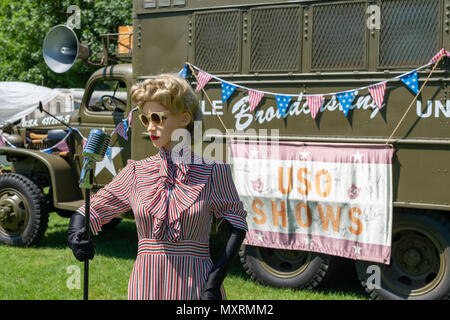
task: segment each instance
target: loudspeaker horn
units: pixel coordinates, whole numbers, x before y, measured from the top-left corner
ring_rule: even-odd
[[[69,70],[73,65],[77,59],[87,59],[92,53],[89,47],[79,43],[78,39],[74,31],[66,25],[57,25],[50,30],[46,35],[43,46],[43,56],[46,63],[51,70],[57,73],[63,73]]]

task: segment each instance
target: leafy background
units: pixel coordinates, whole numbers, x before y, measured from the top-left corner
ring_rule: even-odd
[[[61,24],[65,24],[73,13],[67,13],[68,6],[75,5],[80,8],[80,29],[74,29],[80,42],[85,43],[90,47],[93,53],[89,60],[97,63],[101,61],[96,55],[102,51],[100,33],[118,33],[118,26],[132,25],[132,0],[111,1],[99,0],[58,0],[54,1],[32,0],[0,0],[0,81],[22,81],[53,88],[83,88],[91,73],[99,68],[78,60],[70,70],[63,74],[56,74],[47,67],[42,56],[42,47],[45,36],[52,27]]]

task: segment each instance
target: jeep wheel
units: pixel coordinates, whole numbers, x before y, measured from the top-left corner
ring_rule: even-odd
[[[17,246],[30,246],[36,244],[44,234],[48,223],[48,213],[45,196],[36,184],[29,179],[19,174],[11,173],[0,175],[0,243]]]
[[[312,252],[276,249],[252,246],[242,246],[239,253],[241,261],[247,273],[254,280],[260,284],[284,288],[312,289],[321,283],[324,278],[331,260],[330,256]]]
[[[394,216],[392,235],[391,260],[390,265],[378,264],[360,261],[356,262],[358,277],[368,293],[375,299],[406,299],[410,300],[417,299],[437,300],[447,298],[450,293],[450,225],[448,219],[436,214],[432,215],[405,213],[401,212]],[[369,265],[378,265],[380,272],[380,280],[378,286],[374,283],[367,284],[368,278],[371,274],[366,272]]]

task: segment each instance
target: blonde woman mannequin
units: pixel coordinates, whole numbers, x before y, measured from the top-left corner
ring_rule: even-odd
[[[230,167],[227,163],[207,161],[192,153],[188,143],[182,144],[172,140],[173,133],[181,130],[193,135],[194,120],[198,120],[201,116],[198,98],[188,83],[183,79],[173,75],[161,75],[156,78],[143,81],[132,88],[132,101],[139,107],[141,120],[146,128],[154,146],[160,149],[157,155],[138,161],[130,161],[112,181],[91,198],[90,226],[93,233],[97,235],[102,226],[121,213],[132,210],[135,217],[139,242],[137,257],[129,282],[127,299],[224,299],[225,295],[222,284],[244,238],[247,229],[246,214],[232,179]],[[83,240],[84,228],[84,205],[72,217],[69,225],[68,238],[69,246],[78,260],[83,261],[94,257],[94,245],[91,240]],[[213,215],[228,222],[231,230],[227,243],[214,263],[210,260],[209,251],[210,228]]]

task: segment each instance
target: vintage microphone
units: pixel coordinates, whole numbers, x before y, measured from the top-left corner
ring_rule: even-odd
[[[103,160],[110,142],[110,136],[109,136],[101,130],[97,129],[92,129],[87,140],[83,153],[84,158],[83,165],[80,177],[79,186],[80,188],[85,189],[85,227],[86,231],[85,236],[85,240],[90,240],[90,190],[93,184],[93,176],[92,174],[94,162]],[[84,300],[88,300],[89,268],[89,260],[86,260],[84,264]]]

